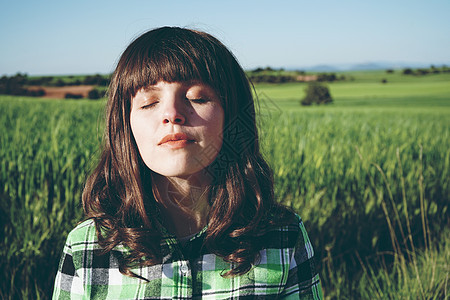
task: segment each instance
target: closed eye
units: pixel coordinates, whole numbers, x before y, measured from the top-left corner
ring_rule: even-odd
[[[147,104],[146,104],[142,106],[141,105],[141,109],[148,109],[153,107],[159,102],[157,101]]]
[[[187,100],[189,100],[189,101],[194,103],[201,104],[205,103],[209,101],[208,99],[201,98],[189,99],[187,97]]]

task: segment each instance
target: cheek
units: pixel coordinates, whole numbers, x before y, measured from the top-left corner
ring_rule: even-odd
[[[223,134],[223,124],[221,123],[214,123],[216,124],[211,124],[208,129],[208,135],[215,143],[216,144],[222,144]]]
[[[222,109],[217,109],[209,114],[207,120],[206,118],[208,136],[214,140],[221,143],[222,142],[223,128],[224,118]]]
[[[134,116],[131,116],[130,119],[131,132],[132,132],[134,138],[140,152],[146,148],[146,144],[148,144],[151,138],[151,136],[149,136],[149,132],[152,132],[149,122],[142,118]]]
[[[130,118],[130,123],[131,131],[135,140],[139,147],[139,135],[140,137],[139,130],[139,123],[137,119],[131,115]]]

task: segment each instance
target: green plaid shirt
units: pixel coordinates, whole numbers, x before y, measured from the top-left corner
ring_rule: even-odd
[[[205,230],[189,240],[182,248],[176,238],[168,235],[162,242],[163,260],[161,264],[134,269],[133,272],[149,280],[149,282],[123,275],[119,271],[117,254],[127,253],[126,247],[117,247],[112,251],[104,255],[100,254],[101,249],[98,244],[94,222],[90,220],[83,222],[69,233],[63,252],[55,282],[53,299],[214,299],[272,299],[276,298],[289,299],[322,299],[322,292],[319,277],[315,269],[313,250],[302,221],[298,216],[298,222],[288,225],[261,232],[261,240],[265,246],[260,252],[260,261],[246,274],[229,278],[222,277],[232,266],[217,255],[208,252],[202,246]]]

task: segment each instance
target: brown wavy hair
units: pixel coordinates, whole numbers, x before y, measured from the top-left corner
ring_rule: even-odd
[[[161,262],[160,243],[161,237],[152,216],[156,207],[151,185],[151,173],[141,158],[130,127],[131,100],[140,89],[161,81],[178,82],[197,80],[210,85],[219,95],[224,112],[223,143],[218,156],[207,169],[213,176],[209,201],[210,205],[204,247],[235,266],[223,276],[231,276],[247,273],[258,259],[258,254],[262,247],[257,237],[258,233],[271,224],[283,222],[288,211],[274,201],[272,171],[261,155],[255,116],[255,106],[251,87],[243,70],[231,52],[217,39],[204,32],[174,27],[163,27],[146,32],[131,43],[121,56],[109,85],[104,144],[99,164],[88,179],[83,194],[83,206],[86,216],[94,220],[100,245],[105,253],[122,243],[130,249],[130,254],[120,259],[120,270],[123,274],[140,277],[129,270],[133,267],[154,265]]]

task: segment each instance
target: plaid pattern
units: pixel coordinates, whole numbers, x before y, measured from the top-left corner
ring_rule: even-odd
[[[301,219],[298,216],[298,222],[290,225],[272,229],[261,233],[261,240],[264,246],[260,253],[260,261],[246,274],[225,279],[220,275],[231,269],[231,265],[218,256],[207,252],[202,245],[205,229],[186,243],[182,249],[176,237],[168,236],[163,240],[162,246],[164,258],[162,264],[141,268],[132,269],[135,273],[149,280],[149,282],[122,275],[119,271],[117,256],[127,253],[126,247],[117,247],[106,255],[101,255],[96,235],[96,229],[92,220],[85,221],[70,232],[64,248],[55,282],[53,299],[226,299],[272,299],[276,298],[289,299],[322,299],[322,292],[319,277],[316,273],[312,247]]]

